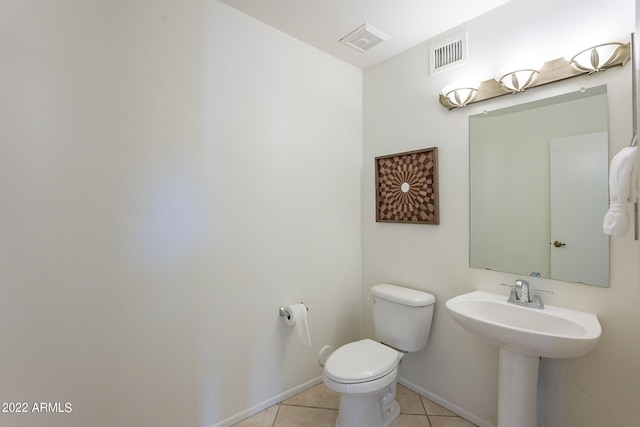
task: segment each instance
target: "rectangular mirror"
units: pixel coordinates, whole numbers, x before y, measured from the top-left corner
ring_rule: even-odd
[[[535,275],[558,280],[609,287],[609,237],[602,232],[602,220],[608,207],[608,114],[606,85],[598,87],[477,115],[470,117],[470,266],[524,275]]]

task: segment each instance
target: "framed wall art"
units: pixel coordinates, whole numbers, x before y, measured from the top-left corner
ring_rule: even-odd
[[[438,183],[437,147],[378,157],[375,158],[376,182],[376,222],[427,224],[439,224]]]

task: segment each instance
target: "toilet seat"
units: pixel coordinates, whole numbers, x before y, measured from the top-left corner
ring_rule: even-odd
[[[334,382],[345,384],[352,384],[373,381],[383,377],[396,369],[401,356],[399,352],[394,349],[369,339],[365,339],[344,345],[335,351],[329,358],[326,363],[324,371],[326,376]]]

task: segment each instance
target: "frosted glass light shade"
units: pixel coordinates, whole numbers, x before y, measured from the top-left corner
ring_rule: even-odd
[[[453,83],[448,85],[443,88],[442,93],[449,101],[452,104],[458,108],[465,106],[472,101],[480,84],[479,82],[461,82],[457,83]]]
[[[607,69],[616,59],[620,48],[625,45],[615,42],[617,43],[608,43],[595,46],[584,50],[573,56],[570,61],[575,67],[590,74]]]
[[[538,72],[538,67],[529,67],[498,74],[496,78],[506,89],[513,93],[522,92],[528,88],[533,82]]]

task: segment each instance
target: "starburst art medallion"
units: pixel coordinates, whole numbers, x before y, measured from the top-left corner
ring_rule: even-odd
[[[376,203],[377,207],[376,222],[391,222],[429,224],[439,224],[438,203],[438,188],[437,147],[386,156],[376,157]]]

